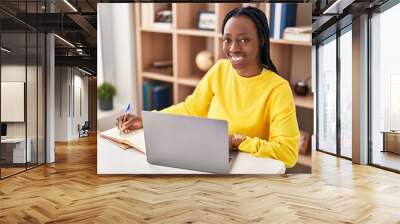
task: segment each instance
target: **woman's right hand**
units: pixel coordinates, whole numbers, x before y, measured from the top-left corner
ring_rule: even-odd
[[[123,114],[116,118],[116,126],[124,133],[128,133],[134,130],[135,130],[139,129],[143,127],[141,117],[130,114],[127,114],[126,116]]]

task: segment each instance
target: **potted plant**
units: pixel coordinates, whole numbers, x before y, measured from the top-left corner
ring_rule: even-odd
[[[116,90],[114,86],[112,84],[105,82],[104,81],[97,89],[97,96],[100,101],[100,109],[105,111],[112,110],[113,108],[113,98],[116,94]]]

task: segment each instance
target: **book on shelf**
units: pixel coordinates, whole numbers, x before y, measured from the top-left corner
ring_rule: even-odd
[[[145,154],[146,152],[145,144],[144,135],[143,129],[139,129],[131,132],[129,133],[121,133],[121,136],[119,129],[116,127],[113,128],[100,133],[100,137],[104,138],[104,139],[108,140],[123,149],[127,149],[132,148],[140,152]]]
[[[143,98],[142,96],[143,104],[143,110],[152,110],[153,106],[152,105],[152,91],[153,87],[158,83],[155,81],[151,81],[147,80],[145,81],[144,81],[142,86]]]
[[[299,41],[310,42],[312,38],[312,31],[311,26],[304,26],[302,27],[287,27],[284,32],[283,37],[283,39],[288,40]]]
[[[154,80],[148,81],[150,80],[145,80],[147,81],[144,81],[142,86],[143,96],[142,101],[143,99],[143,110],[160,110],[165,108],[171,105],[172,103],[172,91],[171,84],[165,83],[158,81]]]
[[[173,63],[172,60],[168,60],[164,61],[154,61],[151,63],[151,67],[156,68],[172,67]]]
[[[164,84],[156,86],[153,89],[153,109],[158,110],[164,109],[165,108],[171,105],[172,103],[171,85],[169,84],[164,83]]]
[[[280,39],[283,37],[283,33],[286,27],[292,27],[296,25],[296,4],[284,3],[271,3],[270,6],[270,37],[274,39]]]

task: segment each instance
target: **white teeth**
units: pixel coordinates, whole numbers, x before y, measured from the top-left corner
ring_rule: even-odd
[[[244,58],[241,56],[231,56],[231,59],[234,61],[238,61]]]

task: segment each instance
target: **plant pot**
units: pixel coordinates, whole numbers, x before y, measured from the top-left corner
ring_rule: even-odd
[[[100,109],[104,111],[108,111],[113,109],[113,101],[112,99],[110,100],[100,100]]]

